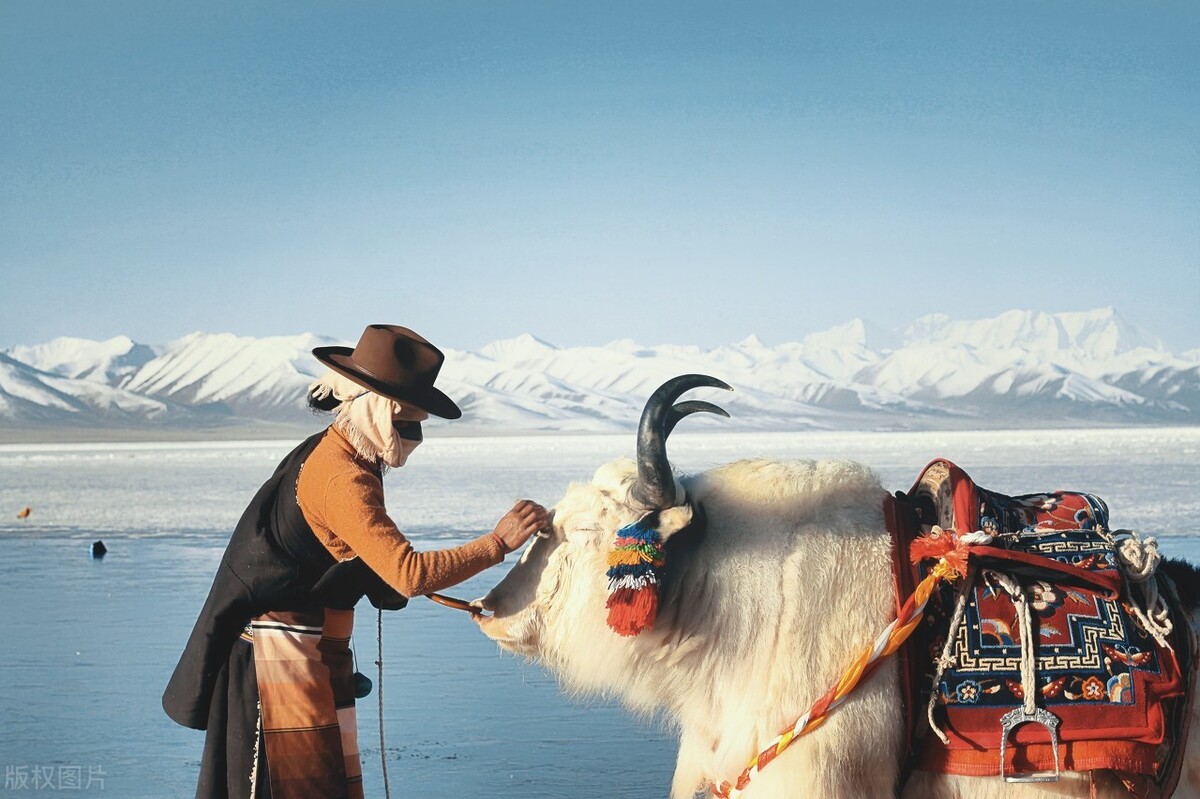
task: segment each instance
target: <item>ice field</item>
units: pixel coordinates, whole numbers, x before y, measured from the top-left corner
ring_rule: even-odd
[[[6,773],[5,797],[40,797],[67,775],[81,777],[79,793],[135,799],[191,796],[204,734],[178,727],[162,713],[159,697],[198,611],[229,533],[251,495],[295,442],[289,442],[0,446],[0,636],[5,654],[0,663],[0,765]],[[431,799],[510,797],[597,799],[663,797],[669,784],[675,749],[670,730],[605,702],[566,698],[540,669],[499,651],[463,615],[415,598],[407,610],[383,616],[386,755],[393,797]],[[1010,494],[1065,488],[1096,493],[1109,503],[1113,525],[1157,535],[1164,555],[1200,561],[1200,428],[916,433],[691,433],[684,422],[667,445],[672,461],[680,471],[693,472],[740,457],[852,458],[873,466],[888,490],[907,489],[928,460],[945,456],[963,467],[981,486]],[[442,438],[430,424],[426,441],[405,467],[386,476],[389,510],[419,549],[445,546],[487,531],[519,496],[552,504],[570,481],[585,480],[605,460],[633,454],[634,435]],[[367,796],[383,796],[376,693],[359,703],[359,728]],[[354,642],[360,669],[375,679],[375,611],[365,602],[360,606]],[[505,571],[502,565],[447,593],[470,598],[482,595]],[[110,550],[104,561],[92,561],[87,546],[99,537]]]

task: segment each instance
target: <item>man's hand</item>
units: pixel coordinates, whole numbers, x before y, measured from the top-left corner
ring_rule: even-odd
[[[523,545],[530,537],[550,524],[547,510],[541,505],[530,500],[519,500],[514,506],[497,524],[493,533],[500,541],[506,552],[514,551]]]

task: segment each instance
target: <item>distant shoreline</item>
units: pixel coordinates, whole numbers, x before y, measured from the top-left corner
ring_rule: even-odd
[[[109,428],[0,429],[0,445],[85,445],[143,443],[147,444],[294,441],[298,441],[327,427],[328,419],[319,424],[308,426],[252,422],[242,425],[197,429]],[[1021,431],[1121,430],[1200,429],[1197,424],[1173,424],[1157,421],[1138,424],[1117,424],[1101,421],[1073,420],[1060,424],[999,423],[983,426],[965,418],[960,425],[922,426],[865,426],[861,428],[820,428],[808,426],[755,428],[710,422],[698,424],[687,432],[691,434],[799,434],[806,433],[826,435],[851,434],[955,433]],[[428,428],[427,434],[443,439],[596,436],[631,436],[637,433],[633,424],[624,429],[528,429],[466,425],[457,426],[450,422]]]
[[[314,427],[257,425],[192,430],[182,429],[127,429],[123,428],[93,429],[16,430],[0,429],[0,445],[79,444],[171,443],[257,441],[298,441],[329,426],[323,424]],[[625,430],[530,430],[473,426],[455,428],[451,422],[434,430],[427,428],[427,433],[442,438],[530,437],[594,435],[634,435],[635,427]]]
[[[240,426],[190,430],[184,429],[122,428],[26,429],[22,430],[0,429],[0,444],[86,444],[109,443],[162,443],[216,441],[298,439],[305,437],[322,428],[281,425],[248,425]]]

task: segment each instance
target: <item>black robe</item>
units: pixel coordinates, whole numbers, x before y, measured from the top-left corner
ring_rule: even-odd
[[[389,586],[358,557],[338,563],[316,537],[303,515],[296,498],[296,486],[302,464],[326,433],[312,435],[288,454],[252,499],[235,528],[216,573],[210,591],[161,701],[168,716],[183,726],[208,731],[198,796],[225,796],[222,773],[230,769],[232,777],[249,789],[247,764],[253,762],[257,720],[257,691],[251,646],[240,637],[250,620],[268,611],[297,610],[328,607],[352,608],[365,593],[378,608],[402,609],[408,600]]]

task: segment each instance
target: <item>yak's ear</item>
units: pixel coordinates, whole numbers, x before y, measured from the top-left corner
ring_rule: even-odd
[[[671,536],[689,526],[693,519],[693,507],[686,503],[649,514],[644,521],[648,526],[657,531],[659,535],[664,542]],[[657,520],[651,521],[652,516],[657,516]]]
[[[620,529],[608,557],[608,568],[609,595],[606,603],[609,627],[622,636],[634,636],[653,625],[657,613],[662,573],[666,561],[663,546],[667,538],[690,525],[693,514],[691,507],[687,504],[660,510],[652,511],[639,520]]]

